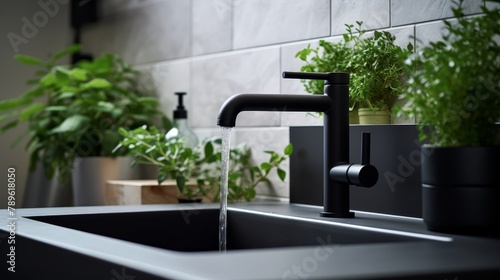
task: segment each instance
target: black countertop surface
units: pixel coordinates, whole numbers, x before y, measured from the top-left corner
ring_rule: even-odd
[[[235,250],[222,253],[217,251],[195,252],[183,252],[161,249],[40,222],[30,218],[57,215],[179,210],[218,209],[219,205],[211,204],[187,205],[142,205],[17,209],[14,216],[9,216],[8,210],[0,210],[0,220],[15,221],[15,273],[8,271],[9,264],[4,263],[1,275],[6,273],[7,279],[133,279],[137,280],[144,279],[461,279],[500,279],[500,238],[496,236],[470,236],[435,233],[427,230],[421,219],[357,211],[354,219],[319,218],[321,207],[274,202],[265,203],[233,204],[228,207],[236,211],[258,212],[273,215],[292,217],[299,222],[303,218],[335,223],[349,227],[372,227],[384,231],[406,232],[412,235],[428,237],[422,241],[344,245],[324,244],[300,247]],[[11,234],[6,222],[2,222],[0,232],[2,255],[8,258],[10,248],[6,238]],[[132,220],[129,227],[141,227],[141,220]]]

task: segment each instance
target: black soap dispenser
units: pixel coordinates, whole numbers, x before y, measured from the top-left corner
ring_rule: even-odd
[[[194,148],[198,143],[198,138],[194,133],[189,126],[187,116],[187,111],[183,104],[183,98],[186,94],[186,92],[174,92],[178,97],[178,104],[177,108],[173,112],[173,128],[167,133],[166,137],[169,138],[176,137],[181,138],[184,140],[187,147]]]

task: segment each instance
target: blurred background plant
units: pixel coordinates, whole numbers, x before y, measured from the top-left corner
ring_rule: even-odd
[[[140,163],[158,166],[159,174],[157,179],[159,184],[169,178],[176,181],[180,197],[188,199],[200,198],[213,193],[213,201],[218,201],[221,176],[221,138],[206,138],[194,148],[187,147],[182,138],[174,137],[166,137],[165,133],[153,126],[143,126],[132,130],[120,129],[119,131],[123,138],[114,150],[126,149],[127,153],[135,158],[134,164]],[[256,196],[255,187],[264,182],[269,182],[269,174],[275,169],[279,178],[283,181],[286,176],[286,172],[279,165],[288,158],[294,150],[291,144],[285,147],[282,154],[272,151],[265,151],[270,155],[269,160],[258,165],[252,164],[251,149],[243,143],[230,150],[230,166],[228,188],[228,202],[250,201]],[[189,181],[196,181],[197,188],[187,186]]]
[[[482,7],[483,15],[472,17],[465,16],[461,0],[458,7],[452,9],[457,20],[454,22],[444,21],[446,33],[440,40],[432,42],[416,53],[408,57],[407,64],[410,73],[409,82],[401,98],[407,105],[395,107],[395,111],[407,117],[415,118],[419,127],[421,140],[427,139],[432,145],[450,147],[465,146],[500,146],[500,132],[497,123],[500,119],[500,47],[499,43],[500,33],[500,15],[499,0],[490,0],[498,5],[493,8]]]
[[[75,157],[104,156],[117,156],[110,151],[119,143],[118,128],[123,127],[131,129],[150,123],[157,117],[163,121],[164,126],[169,127],[170,121],[157,109],[158,105],[157,97],[150,97],[140,90],[136,82],[138,72],[116,55],[106,54],[92,61],[81,61],[74,65],[62,66],[55,65],[59,59],[77,52],[81,49],[81,45],[73,45],[68,48],[51,56],[46,60],[24,55],[15,55],[14,59],[21,63],[39,67],[35,74],[35,78],[27,82],[34,86],[18,97],[0,101],[0,121],[4,124],[0,125],[0,134],[16,126],[22,122],[28,122],[28,130],[15,141],[14,145],[27,136],[31,137],[26,147],[30,154],[30,168],[32,172],[38,162],[42,161],[47,178],[52,178],[57,170],[63,180],[68,179]]]

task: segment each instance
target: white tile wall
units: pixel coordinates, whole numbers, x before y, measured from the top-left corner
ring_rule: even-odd
[[[128,62],[132,64],[140,64],[152,62],[158,62],[183,57],[191,56],[190,33],[191,27],[190,6],[190,1],[164,0],[155,4],[128,8],[121,12],[104,16],[101,22],[88,26],[83,30],[82,39],[84,50],[97,55],[103,52],[112,52],[120,55]]]
[[[244,92],[265,93],[306,93],[299,80],[282,80],[281,71],[299,71],[303,63],[294,55],[309,44],[315,46],[320,39],[338,40],[345,31],[345,25],[363,21],[365,30],[384,29],[396,35],[398,44],[405,47],[410,42],[419,46],[441,38],[442,20],[451,17],[452,0],[251,0],[195,0],[187,1],[165,0],[109,0],[103,4],[103,18],[101,22],[85,28],[82,37],[85,50],[97,54],[107,51],[119,54],[128,62],[139,66],[143,73],[142,81],[145,88],[152,90],[159,96],[163,110],[170,116],[176,104],[175,91],[188,91],[187,102],[190,123],[200,139],[220,135],[220,129],[216,125],[216,117],[221,104],[231,95]],[[261,163],[268,156],[262,152],[269,149],[281,151],[289,141],[288,125],[321,125],[323,121],[302,113],[256,112],[245,112],[238,115],[237,128],[233,130],[232,143],[246,142],[253,147],[256,162]],[[288,197],[288,179],[284,184],[273,176],[272,187],[262,186],[257,190],[259,194],[283,197]],[[482,0],[464,0],[466,14],[481,13]]]
[[[193,102],[196,112],[192,114],[193,123],[200,127],[212,127],[216,126],[216,117],[220,107],[227,98],[238,93],[279,93],[280,70],[279,65],[280,58],[279,53],[279,47],[272,47],[268,48],[255,49],[247,51],[231,52],[227,54],[196,58],[192,60],[191,90],[194,97]],[[243,112],[238,116],[237,123],[238,126],[279,126],[279,113],[251,112]]]
[[[232,34],[233,12],[231,1],[227,0],[216,0],[212,1],[202,0],[192,0],[192,55],[198,55],[217,52],[230,51],[232,47]]]
[[[329,13],[330,1],[326,0],[305,1],[299,0],[266,0],[254,1],[234,0],[234,26],[233,43],[235,49],[264,45],[329,36],[330,32],[329,27],[330,15]]]
[[[331,13],[332,35],[336,35],[346,33],[346,29],[345,24],[352,24],[357,27],[356,21],[362,21],[363,23],[362,28],[369,30],[389,27],[389,15],[390,11],[389,6],[389,0],[359,0],[355,1],[351,0],[332,0]]]
[[[410,24],[452,17],[453,15],[451,8],[456,6],[453,0],[391,0],[391,19],[393,27],[406,24]],[[465,14],[472,14],[481,12],[480,8],[483,3],[483,0],[464,0],[463,6]]]

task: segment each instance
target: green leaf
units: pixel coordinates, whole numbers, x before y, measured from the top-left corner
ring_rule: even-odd
[[[272,165],[266,162],[262,162],[260,166],[262,170],[266,171],[264,172],[269,172],[269,171],[272,167]]]
[[[158,184],[160,184],[167,179],[167,175],[160,172],[158,176],[157,177]]]
[[[102,155],[105,156],[109,156],[113,155],[113,150],[120,141],[122,139],[117,131],[109,130],[105,130],[103,134],[102,141]]]
[[[49,73],[45,75],[45,76],[40,79],[40,84],[46,87],[47,87],[56,83],[56,79],[54,75],[51,73]]]
[[[115,105],[112,103],[103,101],[99,101],[97,104],[98,108],[99,111],[110,112],[112,112],[114,108],[115,110]]]
[[[284,152],[284,154],[288,156],[290,156],[293,152],[293,145],[294,144],[290,143],[285,147]]]
[[[248,189],[245,195],[245,200],[247,201],[251,201],[254,197],[255,199],[256,193],[256,192],[253,188],[249,188],[251,189]]]
[[[0,102],[0,111],[10,110],[15,109],[21,107],[30,103],[31,101],[30,99],[18,98],[12,98],[14,99],[9,99],[1,101]]]
[[[233,181],[236,180],[241,177],[242,174],[237,172],[231,172],[233,173],[229,174],[228,179]]]
[[[217,161],[218,159],[218,158],[217,154],[213,154],[210,156],[205,158],[205,161],[208,163],[213,163]]]
[[[22,121],[28,120],[32,115],[37,113],[41,111],[45,108],[45,104],[41,103],[36,103],[26,108],[20,113],[19,118]]]
[[[250,168],[250,170],[257,174],[261,174],[261,171],[258,166],[254,166]]]
[[[17,61],[25,64],[32,65],[44,66],[44,67],[48,65],[49,64],[37,58],[31,56],[19,54],[13,56],[13,58]]]
[[[62,67],[56,67],[54,71],[55,82],[60,86],[64,86],[68,85],[71,81],[68,70]]]
[[[118,130],[118,131],[122,136],[127,137],[129,134],[128,130],[124,129],[126,128],[120,127]]]
[[[65,99],[67,98],[71,98],[75,96],[76,95],[75,92],[64,92],[60,94],[59,94],[56,99],[59,100]]]
[[[69,108],[66,106],[61,105],[59,106],[47,106],[45,109],[45,111],[53,112],[60,111],[65,111]]]
[[[111,87],[111,83],[107,80],[102,78],[96,78],[82,85],[85,88],[91,88],[100,89],[107,88]]]
[[[54,59],[57,60],[63,57],[77,52],[80,51],[81,47],[82,46],[78,44],[74,44],[76,45],[73,45],[64,50],[59,52],[54,55]]]
[[[73,69],[69,72],[70,77],[75,80],[81,81],[85,81],[87,78],[87,71],[83,69],[77,68]]]
[[[277,172],[278,176],[282,182],[283,181],[284,181],[286,177],[286,171],[282,170],[284,169],[278,168],[277,167]]]
[[[13,120],[15,121],[12,121],[8,123],[3,126],[0,127],[0,135],[7,131],[8,130],[16,126],[20,122],[17,120]]]
[[[184,188],[185,188],[186,180],[182,175],[178,175],[177,177],[176,175],[176,180],[177,186],[181,193],[183,192]]]
[[[86,127],[89,121],[89,118],[85,116],[81,115],[74,115],[65,119],[61,124],[50,131],[51,134],[60,133],[67,133],[82,130]]]
[[[137,100],[139,103],[145,106],[154,106],[158,105],[158,101],[156,97],[139,97]]]
[[[209,158],[210,157],[213,155],[214,147],[213,149],[213,145],[209,140],[205,145],[204,149],[205,155],[205,157]]]

